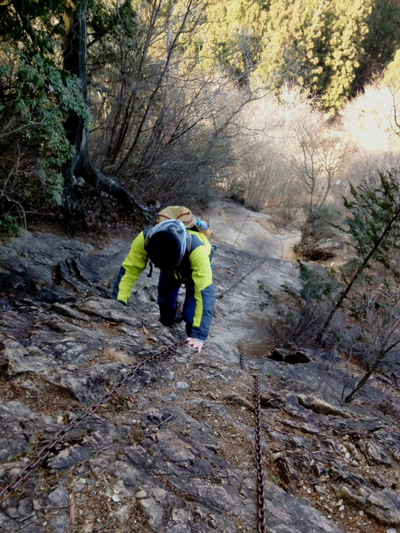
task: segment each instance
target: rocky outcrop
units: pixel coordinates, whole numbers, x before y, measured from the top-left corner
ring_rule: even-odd
[[[62,434],[43,462],[32,468],[23,486],[11,492],[0,508],[0,531],[8,532],[137,531],[172,533],[257,531],[257,478],[254,444],[254,373],[260,377],[262,438],[265,478],[265,508],[269,533],[381,533],[400,530],[400,434],[397,423],[400,417],[399,391],[387,382],[372,381],[354,404],[342,404],[343,386],[356,370],[344,364],[337,354],[285,347],[273,351],[266,327],[267,311],[260,306],[260,279],[274,292],[285,281],[297,282],[297,267],[290,262],[268,258],[262,260],[222,242],[218,246],[215,271],[218,299],[211,335],[201,355],[182,343],[184,327],[165,328],[159,324],[155,300],[157,278],[142,278],[128,307],[109,299],[112,282],[131,242],[117,239],[104,246],[41,233],[28,235],[27,256],[23,238],[12,241],[1,249],[0,382],[0,478],[5,488],[40,450]]]

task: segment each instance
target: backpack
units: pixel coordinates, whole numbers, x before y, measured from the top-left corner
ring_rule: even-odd
[[[208,238],[210,238],[211,232],[210,226],[209,222],[200,219],[196,216],[187,208],[183,206],[168,206],[160,211],[157,216],[156,222],[157,224],[164,221],[173,219],[180,220],[185,225],[186,229],[190,229],[204,234]]]
[[[182,222],[187,229],[192,228],[198,220],[189,209],[183,206],[168,206],[159,212],[156,221],[157,224],[164,221],[169,220],[178,220]]]

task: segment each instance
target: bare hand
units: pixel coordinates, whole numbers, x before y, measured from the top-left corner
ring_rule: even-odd
[[[195,338],[188,337],[186,340],[187,343],[194,348],[200,353],[202,349],[204,343],[200,340]]]

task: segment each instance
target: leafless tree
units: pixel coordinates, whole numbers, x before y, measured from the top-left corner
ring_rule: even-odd
[[[306,257],[310,250],[310,237],[315,233],[315,223],[327,201],[328,196],[335,180],[340,176],[351,153],[350,143],[341,137],[338,132],[329,126],[322,116],[315,114],[307,120],[293,124],[293,132],[291,138],[293,145],[293,154],[290,159],[290,163],[306,195],[306,219],[302,231],[303,235],[302,240],[303,249]]]
[[[277,202],[278,204],[287,195],[291,177],[289,169],[274,139],[267,139],[264,137],[263,141],[254,139],[251,146],[241,157],[238,167],[238,175],[246,186],[246,199],[249,206],[256,211],[260,211],[267,206]]]
[[[119,49],[120,62],[103,64],[92,76],[92,102],[96,121],[91,152],[98,165],[127,189],[148,200],[160,199],[164,203],[180,197],[204,199],[212,193],[213,185],[224,178],[234,167],[233,141],[240,135],[241,125],[234,119],[248,101],[257,96],[228,82],[222,74],[210,68],[206,71],[197,65],[192,41],[204,23],[203,3],[199,0],[186,0],[178,4],[159,0],[137,5],[136,12],[138,31],[129,37],[122,33],[118,42],[113,42],[113,49]]]
[[[373,286],[370,278],[367,283],[359,284],[357,293],[352,302],[353,311],[358,314],[357,342],[352,346],[352,357],[356,356],[366,371],[362,377],[352,386],[350,392],[345,393],[347,386],[343,390],[343,399],[347,404],[359,395],[361,390],[374,373],[395,361],[399,361],[400,351],[400,293],[394,280],[385,280],[382,284],[380,276],[376,273],[377,277]]]

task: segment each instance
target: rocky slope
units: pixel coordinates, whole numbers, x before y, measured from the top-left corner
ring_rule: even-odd
[[[261,445],[264,463],[266,530],[271,533],[382,533],[400,531],[400,471],[400,390],[382,376],[376,376],[355,402],[344,406],[341,401],[344,383],[356,379],[359,371],[333,351],[318,352],[294,347],[270,358],[271,341],[267,326],[268,317],[258,287],[261,282],[275,292],[284,281],[297,282],[297,267],[291,260],[291,246],[297,235],[277,231],[267,216],[251,214],[230,204],[219,204],[209,213],[218,247],[215,274],[218,298],[211,335],[201,355],[181,343],[184,338],[181,324],[171,330],[160,325],[155,301],[157,277],[141,277],[128,308],[108,298],[113,281],[132,238],[122,233],[103,242],[75,239],[38,231],[4,243],[0,252],[0,391],[0,481],[6,497],[0,507],[0,531],[33,533],[54,532],[231,533],[259,531],[257,516],[257,474],[255,458],[254,375],[259,375],[261,391]],[[6,490],[28,464],[26,480],[14,490]],[[47,456],[36,465],[33,459],[45,448]]]

